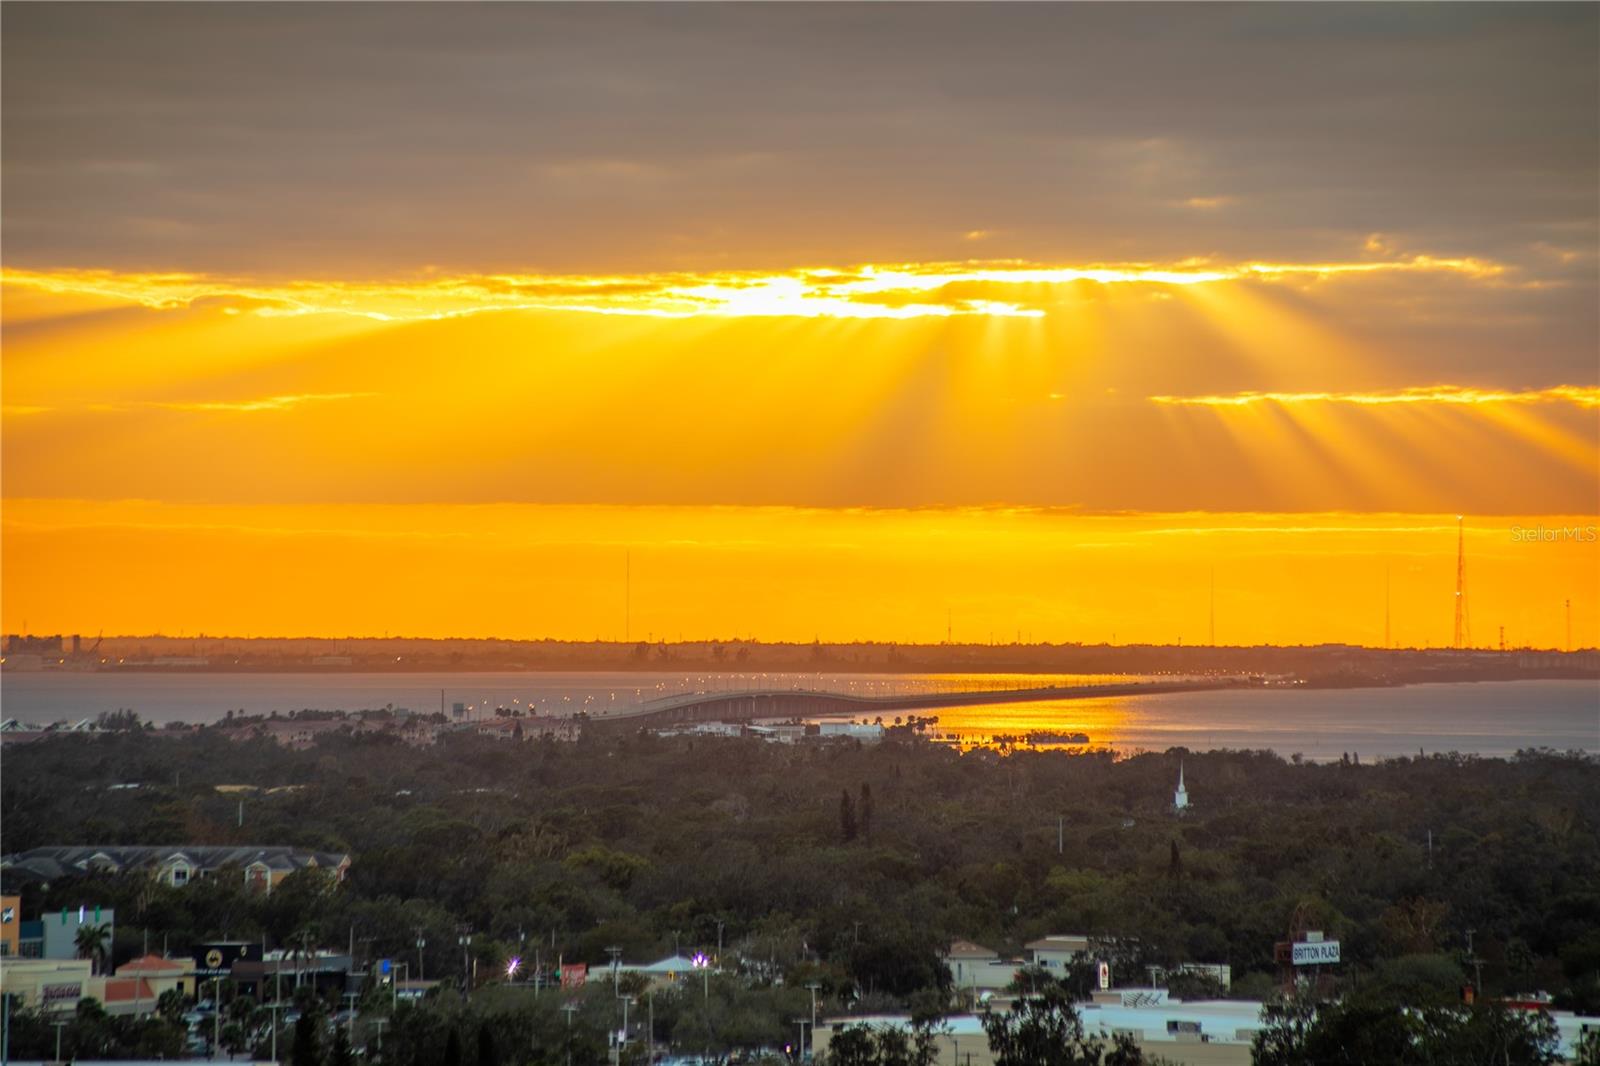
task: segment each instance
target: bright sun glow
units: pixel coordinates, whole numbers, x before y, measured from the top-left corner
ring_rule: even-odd
[[[1418,255],[1374,261],[1301,263],[1218,263],[1195,259],[1172,264],[1131,263],[1064,266],[1006,261],[799,269],[777,275],[756,272],[662,273],[616,276],[464,275],[391,281],[265,281],[179,273],[131,274],[102,271],[4,271],[0,279],[6,285],[62,295],[88,296],[165,309],[215,302],[230,311],[266,315],[346,314],[382,321],[422,320],[493,311],[561,311],[674,318],[699,316],[758,317],[910,318],[963,316],[1038,317],[1048,312],[1041,290],[1083,282],[1105,285],[1190,286],[1245,281],[1303,284],[1347,275],[1442,274],[1483,281],[1504,278],[1506,267],[1481,260]]]

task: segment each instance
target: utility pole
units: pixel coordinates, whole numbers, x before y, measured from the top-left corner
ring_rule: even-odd
[[[1468,961],[1474,968],[1475,973],[1474,986],[1474,1000],[1482,995],[1481,967],[1483,960],[1477,957],[1473,949],[1473,937],[1475,933],[1474,929],[1466,930]]]
[[[566,1066],[571,1066],[572,1060],[571,1049],[572,1039],[571,1035],[572,1021],[572,1016],[579,1008],[568,1003],[560,1008],[566,1019],[567,1036],[566,1043]]]
[[[1064,854],[1064,816],[1058,816],[1058,855]]]
[[[1470,642],[1470,632],[1466,600],[1464,570],[1464,516],[1458,516],[1458,550],[1453,647],[1457,649],[1464,649]]]
[[[819,982],[810,982],[805,987],[811,992],[811,1020],[813,1039],[815,1031],[817,1015],[817,1002],[816,998],[817,992],[822,986]]]
[[[1391,565],[1386,562],[1385,573],[1385,608],[1384,631],[1384,646],[1387,650],[1392,647],[1391,632]]]
[[[614,994],[620,996],[620,973],[619,962],[622,949],[617,946],[610,946],[605,949],[611,960],[610,964],[613,976]]]
[[[277,1013],[281,1005],[281,970],[282,958],[280,950],[280,958],[274,966],[274,1001],[272,1009],[272,1025],[271,1052],[274,1063],[278,1061],[277,1047],[278,1043],[278,1028]],[[381,1050],[381,1030],[380,1032],[380,1052]],[[265,961],[265,953],[262,960]]]
[[[1567,652],[1571,652],[1573,647],[1572,642],[1571,601],[1569,598],[1565,600],[1565,630],[1566,634],[1565,649]]]
[[[809,1023],[807,1019],[803,1018],[793,1019],[800,1030],[800,1039],[797,1051],[797,1059],[803,1061],[805,1057],[806,1046],[806,1028]]]

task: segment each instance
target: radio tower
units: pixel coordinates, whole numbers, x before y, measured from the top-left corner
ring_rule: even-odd
[[[1458,516],[1458,558],[1455,600],[1454,634],[1453,648],[1464,649],[1470,642],[1470,628],[1467,610],[1464,576],[1464,516]]]

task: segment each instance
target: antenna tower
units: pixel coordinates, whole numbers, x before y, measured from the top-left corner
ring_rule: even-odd
[[[1216,645],[1215,614],[1215,569],[1213,565],[1210,572],[1209,626],[1209,644],[1213,649]]]
[[[1462,649],[1470,644],[1470,627],[1467,609],[1464,572],[1464,516],[1458,516],[1458,549],[1453,648]]]
[[[1384,646],[1387,650],[1392,647],[1391,634],[1391,565],[1386,563],[1385,574],[1385,616]]]

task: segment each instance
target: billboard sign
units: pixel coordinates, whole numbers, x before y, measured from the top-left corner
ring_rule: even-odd
[[[75,1005],[82,995],[82,985],[78,983],[43,984],[40,991],[41,1007],[46,1010]]]
[[[582,987],[586,983],[588,972],[588,964],[565,964],[560,967],[560,983],[562,988]]]
[[[201,945],[194,955],[196,976],[205,979],[230,976],[235,962],[242,961],[258,962],[262,960],[261,945],[251,942],[214,942]]]
[[[1103,960],[1098,963],[1098,987],[1102,990],[1109,990],[1110,986],[1110,971],[1109,964]]]
[[[1332,964],[1340,963],[1340,942],[1335,940],[1324,940],[1316,942],[1295,942],[1292,948],[1292,961],[1294,966]]]

